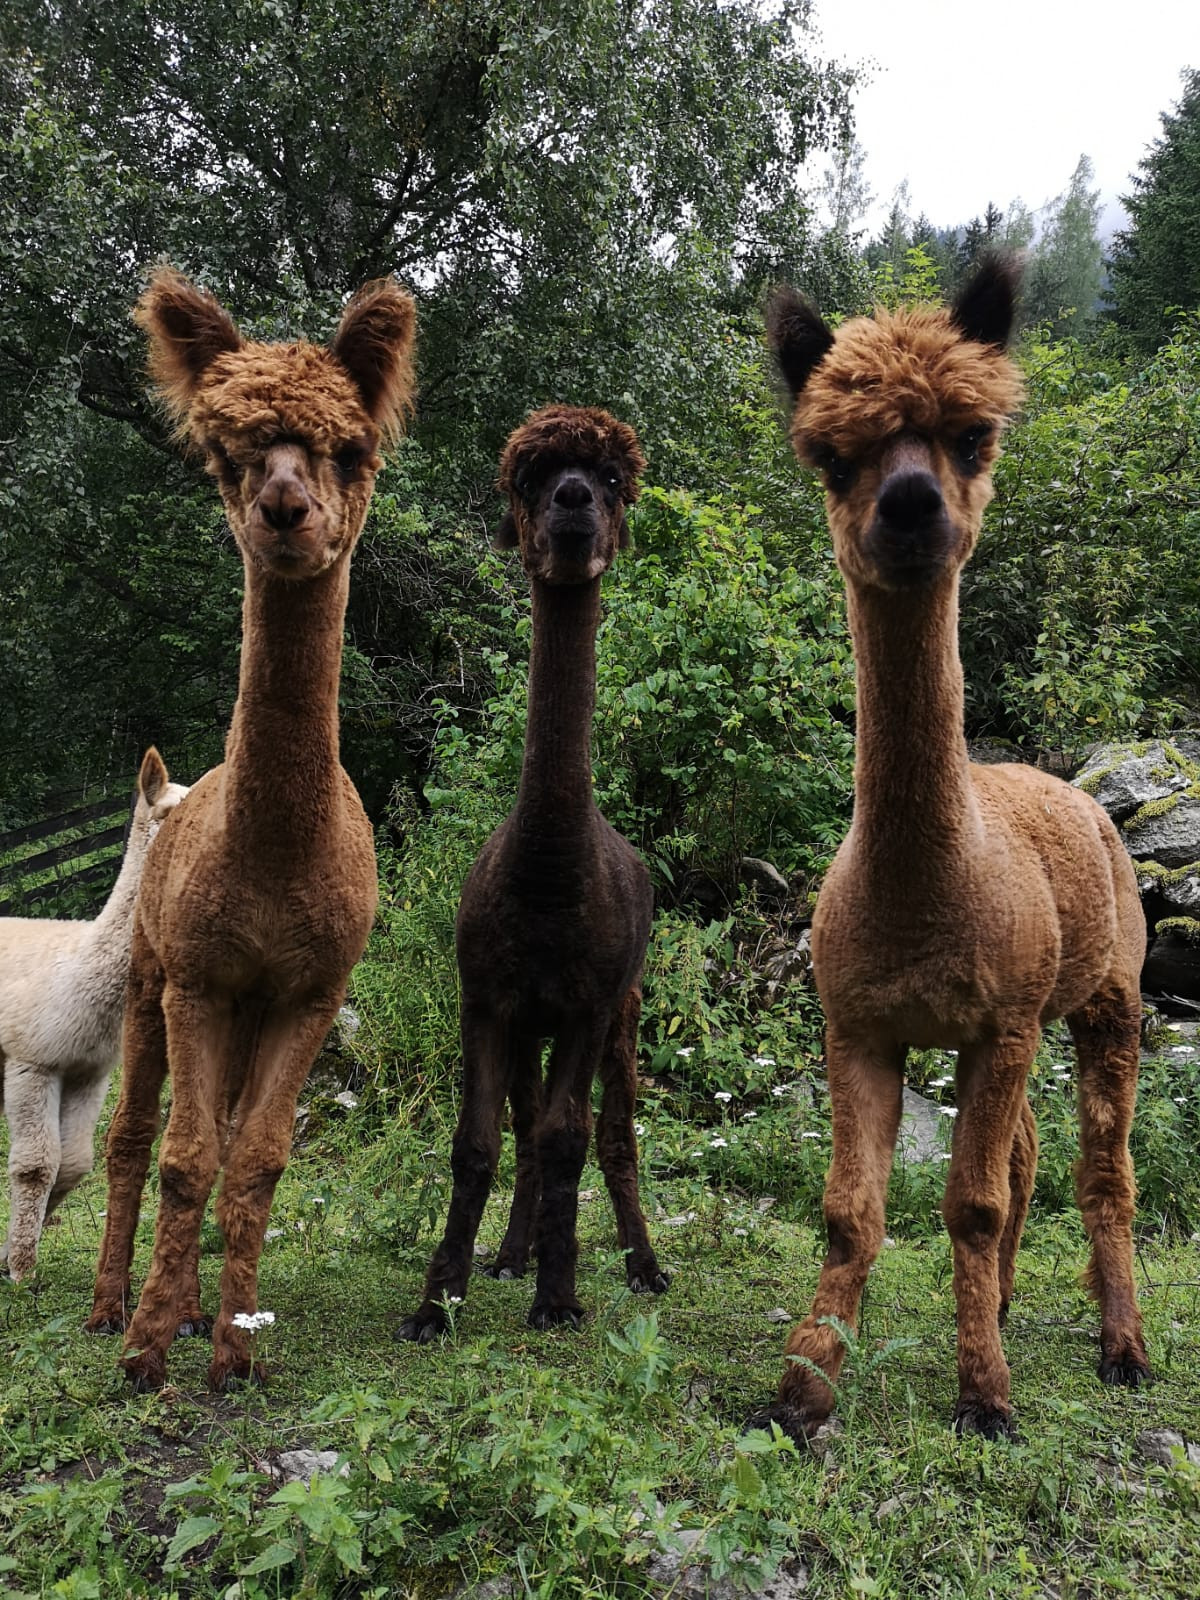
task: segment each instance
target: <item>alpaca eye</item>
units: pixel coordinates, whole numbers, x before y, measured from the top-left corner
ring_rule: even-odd
[[[363,458],[363,452],[358,447],[347,447],[338,452],[334,458],[334,464],[341,475],[347,478],[352,477],[360,468]]]
[[[825,476],[828,487],[835,492],[843,490],[848,487],[854,476],[855,468],[853,462],[839,455],[831,449],[823,453],[819,465]]]
[[[992,429],[987,425],[977,425],[964,431],[954,442],[953,449],[958,462],[963,469],[972,470],[979,466],[978,453],[981,447],[991,435]]]

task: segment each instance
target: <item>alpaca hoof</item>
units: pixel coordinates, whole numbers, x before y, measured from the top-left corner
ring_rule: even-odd
[[[650,1293],[661,1294],[666,1292],[670,1284],[670,1275],[656,1267],[646,1274],[637,1273],[628,1279],[629,1290],[635,1294]]]
[[[776,1402],[751,1415],[743,1426],[743,1433],[755,1430],[771,1433],[773,1424],[779,1427],[780,1431],[797,1446],[806,1446],[825,1420],[821,1418],[810,1418],[797,1407],[781,1402]]]
[[[569,1326],[576,1329],[582,1326],[586,1314],[583,1308],[576,1302],[559,1304],[551,1303],[535,1303],[528,1316],[528,1323],[531,1327],[544,1331],[556,1326]]]
[[[952,1421],[952,1431],[961,1436],[974,1435],[990,1440],[1003,1440],[1017,1441],[1019,1437],[1011,1412],[978,1400],[959,1400]]]
[[[83,1332],[96,1336],[110,1336],[125,1333],[127,1320],[123,1314],[94,1314],[83,1323]]]
[[[407,1317],[398,1325],[394,1336],[397,1341],[417,1343],[421,1345],[430,1344],[443,1337],[448,1330],[445,1314],[438,1310],[427,1312],[419,1312]]]
[[[245,1387],[264,1387],[269,1381],[269,1372],[261,1362],[237,1359],[231,1362],[214,1360],[209,1369],[209,1389],[216,1393],[232,1394]]]
[[[213,1330],[213,1320],[198,1313],[193,1317],[181,1321],[176,1331],[175,1338],[210,1338]]]
[[[157,1392],[164,1386],[166,1374],[165,1361],[162,1355],[154,1351],[144,1351],[123,1359],[122,1365],[134,1394],[144,1394]]]
[[[477,1269],[482,1276],[498,1281],[514,1281],[525,1276],[525,1270],[524,1266],[498,1261],[486,1264]]]
[[[1097,1371],[1101,1382],[1111,1385],[1135,1388],[1151,1381],[1151,1371],[1146,1361],[1129,1353],[1116,1356],[1103,1356]]]

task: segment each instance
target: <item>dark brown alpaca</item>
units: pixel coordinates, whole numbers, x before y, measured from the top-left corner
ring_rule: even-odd
[[[464,885],[457,922],[457,950],[462,992],[463,1101],[452,1152],[453,1189],[445,1235],[430,1264],[422,1306],[400,1324],[399,1337],[426,1343],[446,1329],[445,1302],[465,1296],[475,1237],[496,1167],[505,1097],[511,1098],[517,1149],[517,1182],[508,1228],[491,1273],[505,1278],[524,1274],[536,1223],[537,1285],[529,1322],[539,1328],[583,1318],[575,1287],[577,1199],[591,1122],[590,1091],[597,1068],[604,1088],[596,1145],[614,1207],[630,1288],[663,1292],[669,1283],[652,1252],[638,1198],[634,1108],[642,968],[653,914],[649,874],[634,850],[602,817],[593,799],[590,748],[601,575],[628,541],[624,507],[636,498],[643,459],[633,430],[599,410],[554,406],[536,414],[512,434],[501,457],[500,483],[511,503],[495,543],[519,548],[531,583],[533,626],[524,763],[516,807],[482,849]],[[542,1043],[554,1039],[543,1087]]]
[[[820,894],[813,930],[814,967],[825,1012],[834,1148],[824,1199],[829,1245],[810,1316],[792,1331],[777,1403],[761,1416],[801,1439],[829,1415],[844,1348],[828,1317],[853,1325],[867,1273],[883,1241],[886,1187],[898,1128],[906,1051],[911,1046],[956,1048],[958,1112],[943,1212],[953,1244],[959,1385],[954,1428],[993,1437],[1011,1434],[1010,1377],[1000,1339],[1036,1167],[1037,1140],[1025,1086],[1043,1023],[1065,1015],[1077,1046],[1082,1155],[1077,1172],[1078,1199],[1091,1243],[1090,1287],[1101,1303],[1101,1379],[1135,1385],[1149,1375],[1132,1273],[1133,1175],[1127,1147],[1137,1081],[1144,924],[1131,865],[1105,813],[1082,793],[1027,766],[971,766],[965,750],[957,622],[959,575],[977,539],[1002,428],[1020,401],[1019,377],[1004,351],[1011,325],[1016,276],[1010,264],[984,263],[952,310],[920,308],[851,321],[834,333],[797,296],[782,291],[771,306],[770,335],[795,402],[792,436],[798,455],[824,473],[834,550],[845,581],[859,681],[855,819]]]
[[[139,1389],[162,1385],[168,1346],[177,1333],[208,1331],[199,1303],[197,1265],[202,1212],[220,1166],[225,1174],[216,1209],[226,1248],[209,1381],[216,1390],[250,1373],[247,1341],[231,1318],[256,1310],[258,1261],[274,1189],[288,1158],[297,1094],[344,997],[348,974],[364,948],[377,900],[372,832],[352,783],[339,764],[338,688],[351,554],[365,518],[385,436],[395,431],[412,403],[413,301],[388,279],[368,285],[350,302],[331,347],[246,343],[220,305],[176,273],[156,272],[135,314],[149,336],[151,372],[183,435],[206,454],[245,564],[245,600],[239,692],[222,765],[206,776],[162,828],[143,882],[134,931],[124,1036],[122,1091],[108,1139],[108,1214],[89,1329],[108,1333],[126,1328],[133,1236],[168,1063],[173,1101],[160,1152],[160,1203],[152,1266],[126,1337],[125,1370]]]

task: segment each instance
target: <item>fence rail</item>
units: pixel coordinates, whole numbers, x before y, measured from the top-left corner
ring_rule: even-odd
[[[90,916],[103,904],[119,870],[129,812],[128,795],[107,795],[0,835],[0,916],[28,915],[33,912],[77,916]]]

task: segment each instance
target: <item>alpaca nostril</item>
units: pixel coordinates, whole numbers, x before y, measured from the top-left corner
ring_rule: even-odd
[[[563,479],[556,487],[553,496],[553,503],[566,510],[577,510],[591,504],[594,498],[591,488],[582,477],[572,475]]]
[[[272,529],[281,533],[291,531],[304,521],[310,509],[310,500],[299,483],[287,481],[266,486],[259,497],[259,508],[264,519]]]
[[[880,520],[897,531],[910,532],[931,521],[943,508],[943,498],[937,481],[928,471],[913,470],[896,474],[887,481],[878,497],[877,509]]]

